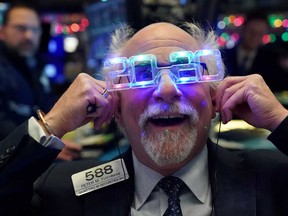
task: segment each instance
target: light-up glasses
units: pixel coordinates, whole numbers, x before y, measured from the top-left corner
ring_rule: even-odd
[[[170,66],[158,67],[157,64],[157,60],[156,56],[151,54],[137,55],[129,58],[123,57],[119,57],[107,59],[104,63],[105,76],[106,80],[106,87],[108,91],[112,91],[123,90],[133,88],[139,88],[152,87],[157,85],[161,76],[161,71],[165,71],[169,70],[173,79],[176,84],[184,84],[200,82],[210,82],[223,80],[224,74],[224,68],[222,62],[220,50],[214,49],[212,50],[199,50],[195,52],[189,51],[181,51],[170,53],[169,59],[171,64]]]

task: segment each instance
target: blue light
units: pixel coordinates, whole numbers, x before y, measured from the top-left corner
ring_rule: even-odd
[[[55,77],[57,74],[57,69],[55,65],[53,64],[46,64],[44,70],[46,75],[51,78]]]
[[[57,50],[57,45],[56,41],[52,39],[52,40],[49,41],[48,46],[48,51],[51,53],[55,53]]]
[[[177,60],[183,58],[187,58],[187,62],[190,63],[191,63],[193,56],[194,58],[194,53],[193,53],[190,51],[177,51],[179,52],[174,52],[170,54],[169,58],[170,62],[177,62]]]
[[[187,0],[179,0],[179,4],[183,6],[187,4]]]

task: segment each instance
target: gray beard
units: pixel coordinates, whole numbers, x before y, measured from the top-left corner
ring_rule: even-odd
[[[148,133],[144,132],[142,136],[141,141],[144,146],[145,150],[151,159],[159,166],[163,166],[176,164],[181,162],[187,158],[195,145],[196,140],[197,136],[197,129],[190,128],[186,132],[179,129],[172,131],[166,130],[159,133]]]
[[[181,162],[187,158],[190,154],[194,147],[197,139],[197,129],[195,126],[199,119],[199,116],[196,110],[188,104],[182,103],[178,103],[174,104],[157,104],[150,106],[142,113],[139,121],[139,125],[142,130],[141,137],[141,142],[146,152],[153,161],[159,166],[163,166],[176,164]],[[188,128],[182,129],[164,130],[160,132],[158,130],[157,132],[149,130],[145,125],[148,118],[154,115],[160,114],[161,113],[179,113],[184,114],[189,116],[190,123]]]

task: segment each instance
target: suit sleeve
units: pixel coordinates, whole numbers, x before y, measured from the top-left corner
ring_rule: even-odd
[[[29,206],[33,193],[33,184],[38,177],[47,169],[54,160],[61,150],[45,147],[44,147],[33,139],[28,132],[28,120],[18,127],[12,132],[5,139],[0,142],[0,215],[20,215],[21,211]]]
[[[281,151],[288,156],[288,115],[275,130],[268,136],[268,140],[269,140]]]

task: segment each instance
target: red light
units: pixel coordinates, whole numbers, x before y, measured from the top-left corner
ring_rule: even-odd
[[[80,30],[80,26],[78,24],[74,23],[70,26],[70,27],[73,32],[78,32]]]
[[[226,42],[225,38],[221,36],[219,37],[218,38],[218,44],[221,46],[225,46]]]
[[[82,32],[84,32],[86,29],[86,25],[85,27],[82,23],[78,26],[80,27],[79,31]]]
[[[262,42],[265,44],[267,44],[271,42],[271,36],[269,34],[265,34],[262,39]]]
[[[244,17],[240,16],[236,18],[233,23],[235,23],[233,24],[237,27],[241,26],[244,22]]]
[[[81,21],[81,24],[87,27],[89,24],[89,20],[87,18],[83,18]]]

